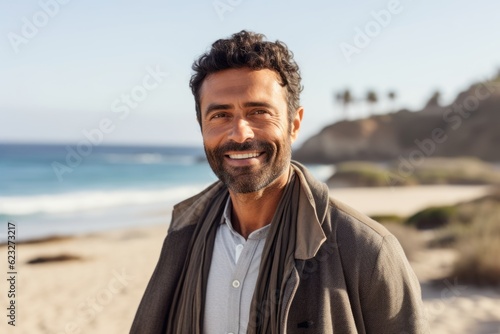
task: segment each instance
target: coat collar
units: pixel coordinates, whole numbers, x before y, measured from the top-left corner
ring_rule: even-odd
[[[323,230],[322,225],[326,217],[329,200],[329,191],[327,185],[315,179],[305,167],[298,162],[292,161],[292,167],[299,178],[301,186],[301,192],[299,201],[296,244],[295,258],[301,260],[306,260],[314,257],[321,246],[326,240],[326,236]]]
[[[326,236],[322,228],[322,224],[326,217],[329,200],[329,191],[327,185],[315,179],[307,169],[300,163],[292,161],[291,166],[299,178],[301,186],[301,192],[299,201],[295,258],[301,260],[306,260],[315,256],[322,244],[326,241]],[[174,206],[171,223],[169,229],[169,233],[178,230],[189,225],[195,224],[203,213],[204,209],[211,199],[220,189],[226,187],[218,180],[198,194],[181,202]]]

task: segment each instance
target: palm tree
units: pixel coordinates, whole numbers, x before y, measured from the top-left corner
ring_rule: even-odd
[[[376,94],[373,90],[369,90],[367,93],[366,98],[366,100],[371,107],[368,116],[370,116],[370,114],[374,114],[374,105],[378,102],[378,98]]]
[[[346,119],[348,118],[348,107],[351,102],[352,104],[353,99],[351,93],[349,89],[345,89],[344,91],[341,91],[335,94],[335,98],[336,102],[343,105],[343,118]]]
[[[395,106],[396,92],[392,90],[390,91],[389,91],[387,95],[389,99],[391,102],[391,107],[390,107],[392,112],[396,111],[395,110]]]
[[[335,102],[339,105],[343,105],[343,94],[342,92],[338,92],[334,94],[334,98]],[[342,112],[345,114],[345,111]]]

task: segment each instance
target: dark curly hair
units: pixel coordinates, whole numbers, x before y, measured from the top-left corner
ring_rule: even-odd
[[[301,85],[301,78],[299,68],[293,58],[293,54],[284,43],[279,41],[273,42],[265,41],[265,35],[243,30],[233,35],[228,39],[220,39],[213,43],[210,50],[202,55],[193,63],[192,68],[195,72],[192,76],[190,82],[190,87],[195,99],[197,119],[201,127],[200,89],[205,78],[211,74],[227,69],[240,68],[248,68],[256,70],[269,69],[278,73],[281,80],[280,84],[287,89],[288,122],[291,123],[300,104],[300,93],[303,89]]]

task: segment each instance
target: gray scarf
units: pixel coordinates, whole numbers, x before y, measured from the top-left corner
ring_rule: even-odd
[[[285,306],[282,300],[286,283],[294,265],[297,213],[300,191],[300,181],[293,171],[292,167],[291,177],[285,189],[275,212],[263,251],[258,277],[250,309],[250,317],[247,333],[252,334],[268,333],[273,334],[281,333],[283,324],[279,320]],[[222,187],[207,206],[196,227],[191,240],[189,249],[168,316],[166,334],[173,334],[187,333],[192,334],[202,334],[206,288],[217,228],[220,222],[228,194],[227,188]]]

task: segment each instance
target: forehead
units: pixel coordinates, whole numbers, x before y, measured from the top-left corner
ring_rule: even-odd
[[[229,100],[237,99],[242,101],[247,99],[271,102],[277,104],[285,102],[286,94],[285,88],[280,85],[279,76],[276,72],[268,69],[258,70],[244,69],[231,69],[225,70],[211,74],[204,80],[200,90],[200,101],[202,111],[210,103],[233,103]]]

